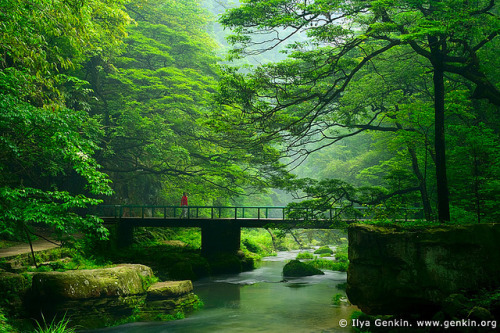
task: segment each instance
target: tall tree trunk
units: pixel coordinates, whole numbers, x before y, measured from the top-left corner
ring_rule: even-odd
[[[424,215],[426,220],[431,220],[432,213],[432,209],[429,198],[426,184],[426,180],[420,169],[418,162],[417,155],[415,147],[411,143],[407,143],[407,149],[410,155],[412,164],[412,168],[414,173],[418,180],[418,185],[421,196],[424,211]],[[395,122],[398,129],[403,130],[403,126],[399,123]],[[399,108],[396,104],[396,110],[400,111]]]
[[[408,150],[410,154],[411,158],[413,171],[417,178],[419,183],[418,185],[421,196],[424,211],[424,215],[426,220],[430,220],[432,215],[432,210],[428,194],[425,178],[420,170],[418,163],[417,155],[415,149],[412,147],[408,146]]]
[[[445,128],[444,124],[445,116],[445,90],[444,86],[443,55],[436,37],[429,37],[432,57],[431,62],[433,66],[434,101],[435,113],[435,140],[436,162],[436,175],[437,185],[438,207],[438,220],[443,223],[450,220],[449,196],[446,167],[445,140]]]
[[[33,261],[33,262],[36,268],[40,267],[39,266],[36,260],[36,258],[34,254],[34,251],[31,238],[30,236],[30,232],[26,226],[24,226],[24,228],[30,247],[32,257]]]

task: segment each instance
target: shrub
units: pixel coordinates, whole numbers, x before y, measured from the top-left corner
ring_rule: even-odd
[[[329,255],[333,254],[333,250],[328,247],[329,246],[324,246],[320,248],[315,251],[314,250],[314,254],[331,254]]]
[[[10,333],[15,332],[14,328],[8,323],[8,319],[5,316],[1,307],[0,310],[0,333]]]
[[[348,263],[340,262],[335,261],[326,259],[315,259],[307,263],[315,268],[322,269],[326,269],[335,271],[339,271],[343,272],[347,271],[348,265]]]
[[[297,260],[300,259],[314,259],[314,257],[312,253],[306,252],[302,252],[298,254],[296,258]]]
[[[347,253],[339,252],[335,254],[335,259],[340,262],[347,263],[348,263],[348,257]]]
[[[248,238],[245,238],[243,241],[243,245],[245,246],[247,250],[253,253],[259,254],[263,252],[263,251],[259,245],[253,240]]]

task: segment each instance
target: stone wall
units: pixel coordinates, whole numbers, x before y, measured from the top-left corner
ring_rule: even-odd
[[[431,312],[439,308],[444,299],[451,294],[459,292],[476,291],[482,288],[500,287],[500,224],[481,224],[465,226],[443,226],[411,231],[404,231],[396,227],[382,227],[370,225],[355,224],[349,227],[349,261],[347,293],[349,300],[364,312],[370,314],[402,314]]]

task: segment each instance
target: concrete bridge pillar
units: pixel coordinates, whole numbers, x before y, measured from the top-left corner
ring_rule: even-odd
[[[201,248],[203,255],[208,255],[222,252],[223,253],[230,253],[235,254],[240,249],[241,233],[240,227],[231,221],[215,221],[201,227],[202,237],[201,241],[202,243]]]
[[[134,228],[133,224],[128,221],[124,220],[119,220],[117,224],[117,245],[119,248],[123,248],[131,246],[133,242],[133,236]]]

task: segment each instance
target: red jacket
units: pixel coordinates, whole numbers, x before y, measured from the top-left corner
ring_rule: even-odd
[[[187,206],[188,204],[188,200],[187,196],[182,196],[181,201],[181,206]]]

